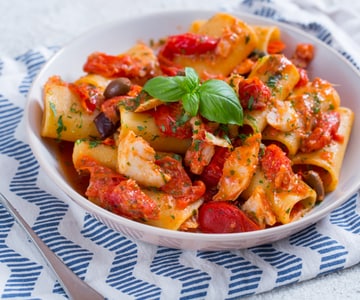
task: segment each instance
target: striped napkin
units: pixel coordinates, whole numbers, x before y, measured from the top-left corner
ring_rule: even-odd
[[[11,201],[46,244],[79,276],[109,299],[237,299],[271,290],[278,287],[310,279],[355,265],[360,261],[360,207],[359,194],[355,193],[342,205],[321,221],[290,237],[277,242],[243,250],[225,251],[186,251],[151,245],[128,238],[102,224],[68,199],[46,175],[39,166],[27,142],[23,120],[26,97],[32,82],[41,67],[56,51],[57,47],[39,47],[16,57],[0,57],[0,189]],[[33,245],[5,209],[0,204],[0,297],[8,299],[67,299],[65,293],[48,267],[36,251]],[[306,7],[283,1],[245,1],[232,2],[232,7],[219,7],[223,10],[238,10],[285,22],[304,30],[333,47],[358,67],[357,46],[318,6],[309,1],[301,1]]]

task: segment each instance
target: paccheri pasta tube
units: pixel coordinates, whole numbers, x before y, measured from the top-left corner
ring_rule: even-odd
[[[149,225],[174,230],[210,233],[227,233],[257,230],[290,223],[302,217],[324,198],[325,194],[336,189],[344,156],[350,136],[354,116],[351,110],[341,106],[340,98],[334,86],[325,80],[317,77],[309,79],[306,69],[314,57],[315,51],[312,45],[299,43],[288,58],[283,51],[287,45],[282,41],[280,28],[273,26],[250,25],[228,13],[219,13],[206,20],[194,20],[187,32],[163,37],[158,43],[138,43],[124,52],[117,55],[96,52],[89,55],[84,65],[85,74],[73,82],[65,82],[58,76],[51,76],[44,87],[44,113],[41,133],[43,137],[73,143],[72,162],[77,173],[88,176],[84,196],[99,206],[121,216]]]

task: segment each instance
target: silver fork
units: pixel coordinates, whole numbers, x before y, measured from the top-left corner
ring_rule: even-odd
[[[63,287],[70,299],[77,300],[91,299],[92,300],[104,300],[105,298],[95,290],[93,289],[71,271],[54,252],[52,252],[48,246],[42,241],[14,207],[6,198],[1,192],[0,195],[0,201],[9,212],[13,216],[16,221],[29,236],[40,252],[50,267],[57,276],[60,283]]]

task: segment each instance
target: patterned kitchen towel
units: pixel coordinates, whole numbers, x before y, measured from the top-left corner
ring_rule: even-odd
[[[73,203],[45,174],[32,153],[26,139],[23,120],[26,97],[32,82],[41,67],[58,48],[39,47],[17,57],[0,57],[0,189],[11,201],[46,244],[78,275],[109,299],[234,299],[271,290],[281,286],[302,281],[352,266],[360,261],[360,209],[359,194],[355,193],[342,205],[321,221],[283,240],[273,243],[242,250],[224,251],[186,251],[151,245],[128,238],[102,224]],[[0,298],[11,299],[65,299],[66,295],[54,276],[28,239],[4,208],[0,204]],[[282,1],[248,1],[237,2],[231,9],[243,11],[288,23],[304,30],[333,47],[356,66],[360,63],[355,55],[357,47],[333,22],[316,7],[306,10],[295,4]]]

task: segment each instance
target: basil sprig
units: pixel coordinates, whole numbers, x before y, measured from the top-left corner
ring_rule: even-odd
[[[238,98],[233,88],[224,81],[215,79],[211,79],[201,83],[197,74],[193,68],[185,67],[185,76],[170,76],[172,77],[161,76],[155,77],[146,82],[143,88],[149,95],[164,102],[175,102],[181,100],[185,111],[194,117],[198,112],[208,120],[223,124],[232,124],[243,125],[243,111]]]

